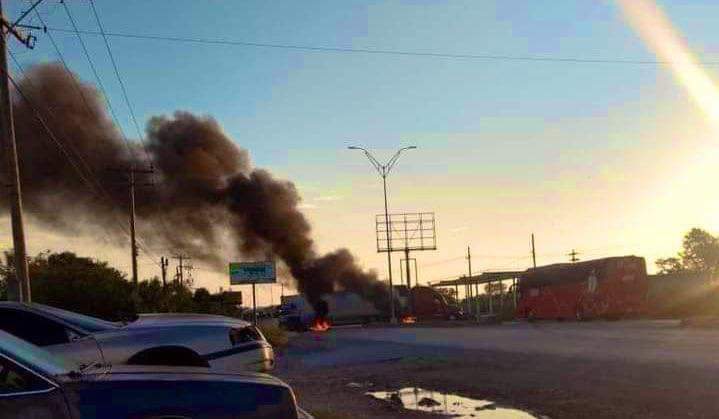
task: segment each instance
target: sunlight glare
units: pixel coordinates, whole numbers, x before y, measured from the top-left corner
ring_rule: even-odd
[[[682,36],[654,0],[617,0],[625,18],[659,60],[666,63],[670,68],[675,77],[683,86],[715,127],[719,126],[719,88],[701,66],[699,62],[690,50]]]

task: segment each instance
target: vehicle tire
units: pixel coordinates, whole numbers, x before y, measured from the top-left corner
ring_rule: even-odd
[[[578,322],[582,322],[587,320],[583,307],[579,303],[575,311],[575,318]]]
[[[209,363],[195,352],[187,348],[179,346],[167,346],[148,349],[137,353],[128,359],[127,364],[132,365],[178,366],[203,367],[209,367]]]
[[[532,322],[536,321],[536,318],[533,310],[530,309],[527,313],[527,320],[528,322]]]

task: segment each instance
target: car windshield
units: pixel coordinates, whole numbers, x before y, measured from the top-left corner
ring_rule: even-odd
[[[45,350],[29,343],[5,332],[0,331],[0,352],[12,359],[28,367],[50,375],[60,375],[69,373],[74,368],[72,364],[61,358],[54,356]]]
[[[91,333],[114,329],[122,326],[120,323],[112,322],[89,316],[41,304],[33,303],[32,306],[36,310],[44,312],[56,317],[68,323]]]

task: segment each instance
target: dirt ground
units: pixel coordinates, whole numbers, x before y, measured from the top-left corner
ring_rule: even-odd
[[[356,333],[346,331],[325,335],[301,334],[293,337],[287,350],[282,354],[276,374],[292,385],[302,406],[321,417],[358,418],[429,417],[428,413],[408,412],[397,405],[365,396],[366,391],[389,390],[414,386],[481,399],[489,399],[500,405],[517,408],[531,412],[538,417],[565,418],[627,418],[719,417],[719,382],[715,363],[701,367],[673,362],[641,361],[617,358],[588,358],[574,355],[433,346],[355,339],[364,330]],[[517,345],[528,344],[518,339]],[[618,346],[622,342],[608,342]]]

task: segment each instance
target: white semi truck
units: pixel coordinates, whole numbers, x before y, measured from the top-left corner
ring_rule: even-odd
[[[424,286],[417,286],[412,289],[411,293],[414,302],[413,313],[410,313],[410,290],[405,286],[395,286],[395,308],[398,316],[410,316],[420,319],[456,319],[462,317],[462,312],[457,306],[448,302],[445,297],[432,288]],[[382,313],[375,305],[356,294],[348,291],[340,291],[324,295],[321,299],[326,303],[327,313],[326,319],[333,325],[358,324],[389,320],[389,313]],[[301,295],[282,296],[280,310],[280,325],[292,330],[306,330],[315,320],[316,314],[311,304]]]
[[[333,325],[364,323],[381,320],[384,316],[372,303],[362,298],[357,294],[345,291],[325,295],[322,299],[327,303],[328,314],[327,319]],[[292,330],[306,329],[315,319],[316,314],[311,304],[301,295],[282,296],[280,310],[280,323],[285,327]]]

